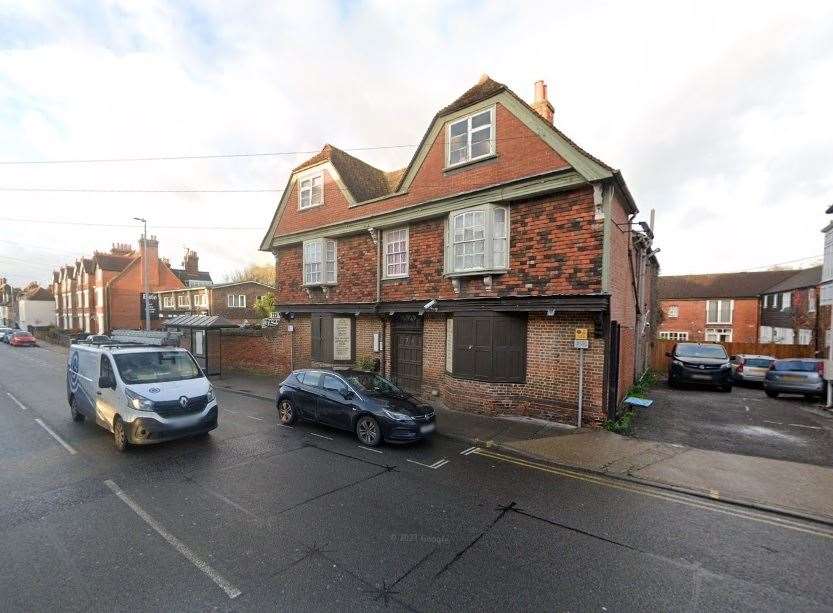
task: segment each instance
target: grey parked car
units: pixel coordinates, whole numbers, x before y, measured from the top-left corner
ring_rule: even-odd
[[[754,383],[759,384],[763,382],[767,372],[776,358],[769,356],[746,354],[738,354],[731,357],[731,365],[733,378],[736,383]]]
[[[776,359],[767,373],[763,384],[766,395],[773,398],[777,397],[781,393],[802,394],[808,397],[819,396],[823,395],[825,383],[823,376],[823,360],[809,358]]]

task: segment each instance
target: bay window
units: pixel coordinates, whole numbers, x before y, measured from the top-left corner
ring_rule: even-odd
[[[490,156],[495,152],[494,141],[495,108],[492,108],[473,114],[449,123],[447,127],[447,147],[446,166],[450,167]]]
[[[329,239],[316,239],[303,242],[303,285],[319,285],[336,284],[337,278],[336,241]]]
[[[449,219],[446,241],[446,274],[491,271],[502,271],[508,268],[509,211],[507,207],[490,205],[452,212]]]
[[[383,235],[384,259],[384,278],[396,278],[407,277],[409,273],[409,232],[408,228],[397,228],[399,229],[386,230]]]
[[[706,305],[706,324],[731,324],[732,320],[733,300],[707,300]]]
[[[320,205],[323,201],[323,172],[306,178],[299,179],[299,209],[305,209]]]

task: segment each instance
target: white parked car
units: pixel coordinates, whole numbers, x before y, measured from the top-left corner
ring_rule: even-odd
[[[770,356],[747,354],[739,354],[731,357],[731,364],[733,380],[738,383],[763,383],[767,372],[776,358]]]

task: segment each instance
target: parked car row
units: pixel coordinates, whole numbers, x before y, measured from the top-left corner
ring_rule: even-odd
[[[717,387],[723,391],[730,392],[734,383],[761,384],[767,396],[774,398],[782,394],[799,394],[809,398],[823,395],[825,388],[823,360],[811,358],[796,358],[778,359],[772,356],[745,354],[729,356],[722,345],[715,343],[680,342],[675,344],[672,350],[666,354],[670,359],[668,374],[669,387],[677,387],[682,384],[703,385]]]
[[[7,344],[18,347],[23,346],[35,346],[37,345],[35,337],[30,334],[29,332],[10,328],[0,328],[0,341]]]

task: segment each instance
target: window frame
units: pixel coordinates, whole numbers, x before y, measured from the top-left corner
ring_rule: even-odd
[[[324,173],[322,168],[320,170],[302,175],[298,176],[298,210],[306,210],[324,205]],[[316,178],[320,181],[320,196],[318,204],[313,202],[313,183]],[[309,193],[309,205],[303,206],[303,194],[308,191]],[[309,187],[306,188],[303,186],[304,182],[309,182]]]
[[[445,239],[444,276],[483,276],[493,274],[501,274],[507,272],[510,268],[511,236],[511,206],[491,203],[451,211],[445,219]],[[484,244],[484,266],[478,267],[457,269],[455,265],[455,248],[459,243],[476,242],[480,239],[465,240],[459,242],[455,241],[455,231],[454,226],[456,218],[471,213],[483,212],[484,218],[483,240]],[[495,236],[495,215],[497,211],[502,211],[504,215],[504,236],[500,237]],[[505,247],[502,262],[496,262],[495,255],[495,248],[496,240],[505,240]],[[478,255],[464,253],[463,255]]]
[[[383,259],[383,279],[397,279],[409,277],[410,271],[409,265],[410,253],[409,226],[403,226],[401,227],[391,228],[383,231],[382,247]],[[388,253],[388,245],[393,242],[404,242],[404,252],[405,257],[404,264],[404,273],[392,274],[388,272],[388,267],[392,265],[388,263],[388,256],[401,254],[403,252]],[[400,232],[404,232],[404,241],[400,239],[393,241],[390,240],[391,235]],[[395,267],[398,263],[393,264]]]
[[[445,128],[445,169],[453,169],[468,164],[487,159],[496,155],[496,105],[489,106],[454,119],[447,121]],[[474,117],[484,114],[487,112],[490,114],[488,127],[489,125],[491,132],[489,140],[490,145],[489,152],[473,158],[471,155],[472,141],[472,134],[478,132],[485,130],[486,126],[480,126],[472,130],[471,124]],[[466,122],[466,159],[456,162],[451,163],[451,130],[453,126],[463,123]]]
[[[781,311],[786,311],[791,309],[792,297],[792,291],[781,292]]]
[[[177,307],[190,307],[190,296],[187,294],[181,294],[177,296]]]
[[[689,340],[689,331],[660,331],[658,336],[660,340],[665,340],[680,341],[685,342]]]
[[[705,342],[725,343],[729,343],[733,342],[733,328],[706,328],[704,335]],[[720,340],[720,335],[728,336],[727,340]],[[716,338],[709,338],[710,335]]]
[[[708,299],[706,302],[706,325],[732,325],[733,321],[734,300],[730,299]],[[721,303],[728,302],[729,304],[729,317],[728,321],[720,321],[721,307]],[[717,319],[713,321],[709,318],[710,305],[713,301],[717,303]]]
[[[807,305],[808,303],[807,312],[810,313],[816,313],[816,295],[815,288],[808,288],[807,293]]]
[[[673,319],[678,319],[679,317],[679,306],[677,305],[669,305],[667,314],[668,318]]]
[[[174,295],[170,294],[162,296],[162,304],[163,308],[176,308],[176,303]]]
[[[308,287],[316,287],[337,285],[338,280],[338,260],[337,243],[336,239],[321,238],[303,241],[302,246],[302,285]],[[318,264],[320,267],[318,273],[321,278],[317,281],[312,281],[308,280],[307,266],[307,247],[315,244],[319,245],[321,260],[317,262],[308,262],[311,264]],[[332,262],[332,280],[327,279],[328,272],[327,267]],[[328,260],[328,247],[332,246],[332,261]]]

